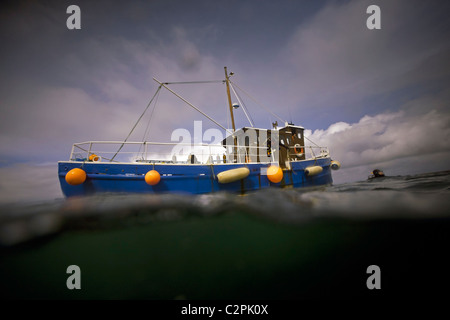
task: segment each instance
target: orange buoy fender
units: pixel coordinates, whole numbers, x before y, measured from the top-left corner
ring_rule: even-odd
[[[158,172],[155,170],[151,170],[146,173],[145,178],[146,183],[150,185],[155,185],[159,183],[161,178],[159,172]]]
[[[274,165],[271,165],[267,170],[267,176],[270,181],[274,183],[279,183],[283,178],[283,173],[282,169],[278,166]]]
[[[332,170],[336,170],[340,169],[341,165],[339,161],[334,160],[332,161],[331,162],[330,166]]]
[[[323,170],[323,168],[319,166],[310,166],[312,167],[307,167],[305,170],[305,174],[308,176],[313,176],[318,174],[322,172]]]
[[[84,182],[86,179],[86,172],[83,170],[79,168],[74,168],[67,172],[66,176],[65,177],[66,182],[71,185],[78,185],[84,183]]]
[[[88,159],[89,159],[89,161],[95,162],[99,162],[101,161],[101,157],[95,154],[91,154]]]
[[[246,178],[250,173],[249,169],[245,167],[241,167],[241,168],[232,169],[221,172],[217,174],[217,178],[219,183],[228,183],[240,180]]]

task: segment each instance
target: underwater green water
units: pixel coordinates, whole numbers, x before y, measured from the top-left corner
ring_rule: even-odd
[[[55,299],[254,299],[344,298],[379,295],[392,296],[397,294],[422,295],[449,284],[446,250],[450,225],[449,220],[387,221],[353,223],[327,220],[300,226],[273,224],[240,214],[231,214],[210,218],[195,218],[174,222],[159,222],[154,224],[117,229],[72,231],[2,252],[0,268],[0,281],[2,285],[2,296],[8,298]],[[382,272],[382,289],[378,291],[367,290],[367,266],[377,264]],[[81,290],[70,290],[66,288],[67,267],[74,264],[81,269]]]
[[[382,182],[335,186],[330,189],[301,192],[293,190],[276,190],[237,198],[233,195],[216,195],[192,198],[170,196],[157,198],[126,195],[79,199],[58,203],[2,208],[0,228],[2,243],[0,250],[0,291],[2,299],[65,299],[238,300],[346,299],[375,298],[440,297],[450,284],[450,263],[447,255],[450,236],[450,217],[448,213],[448,173],[431,178],[436,183],[430,184],[430,178],[398,179]],[[369,276],[367,267],[377,265],[381,271],[381,289],[368,289],[366,282]],[[66,282],[71,275],[65,271],[72,265],[79,266],[81,289],[68,289]],[[384,200],[375,209],[368,204],[373,197]],[[386,201],[392,209],[386,212]]]

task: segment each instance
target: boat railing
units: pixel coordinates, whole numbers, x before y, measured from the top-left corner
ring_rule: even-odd
[[[126,163],[156,163],[179,164],[212,164],[235,163],[269,163],[278,162],[278,150],[272,150],[268,151],[267,147],[239,145],[205,144],[201,143],[159,142],[155,142],[143,141],[139,142],[125,141],[87,141],[73,144],[70,156],[71,161],[113,162]],[[293,158],[290,160],[297,161],[303,159],[311,159],[323,157],[329,154],[328,148],[315,146],[301,146],[304,156],[301,158]]]
[[[289,158],[294,160],[295,162],[296,157],[302,157],[305,159],[314,159],[328,157],[330,154],[328,147],[316,146],[303,146],[295,145],[297,146],[293,146],[289,147]]]

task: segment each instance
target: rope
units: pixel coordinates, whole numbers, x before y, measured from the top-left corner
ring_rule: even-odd
[[[123,147],[125,143],[131,135],[134,130],[138,124],[149,107],[156,96],[160,90],[161,88],[161,84],[148,104],[144,111],[139,118],[124,141],[117,151],[111,159],[110,161],[111,163]]]

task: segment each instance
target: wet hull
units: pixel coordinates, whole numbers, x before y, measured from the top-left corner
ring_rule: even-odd
[[[70,161],[62,161],[58,163],[58,173],[62,191],[66,197],[81,195],[86,195],[105,192],[156,193],[177,193],[200,194],[224,191],[242,193],[272,187],[291,187],[296,188],[320,186],[332,184],[332,178],[330,164],[330,158],[321,158],[321,159],[292,162],[290,170],[283,170],[283,179],[278,183],[272,183],[265,173],[270,164],[258,163],[234,164],[216,164],[212,165],[200,164],[167,164],[90,162]],[[250,172],[246,178],[228,183],[218,183],[217,174],[229,170],[247,166]],[[75,168],[81,168],[87,173],[87,179],[80,185],[69,185],[64,178],[67,172]],[[159,183],[153,186],[146,183],[144,178],[146,173],[151,170],[157,170],[161,177]],[[305,169],[312,166],[319,166],[323,168],[322,172],[313,176],[309,176],[305,173]]]

